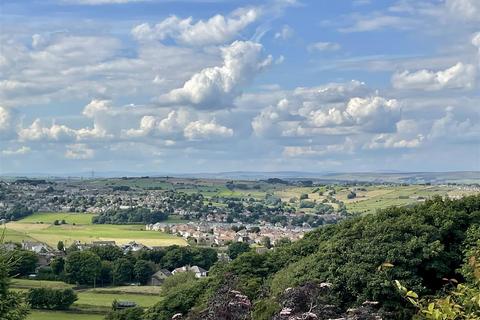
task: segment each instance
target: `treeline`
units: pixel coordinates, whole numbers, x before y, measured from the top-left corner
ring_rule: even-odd
[[[166,269],[170,270],[187,265],[196,265],[208,270],[217,260],[217,252],[210,248],[188,247],[173,246],[152,250],[142,250],[125,254],[122,249],[116,246],[97,246],[86,250],[80,251],[74,247],[68,248],[66,258],[60,257],[53,259],[49,267],[44,268],[39,278],[61,280],[74,284],[87,285],[117,285],[133,283],[147,284],[154,273],[160,269]]]
[[[7,209],[4,209],[0,210],[0,219],[4,219],[10,221],[14,221],[30,215],[33,214],[33,210],[23,205],[19,204],[15,204],[14,206]]]
[[[431,307],[427,305],[416,319],[435,319],[427,316],[428,308],[438,308],[440,319],[477,319],[480,315],[478,304],[480,300],[480,196],[472,196],[457,200],[450,200],[437,197],[422,204],[407,208],[390,208],[368,216],[349,219],[338,224],[320,228],[308,234],[301,240],[262,254],[251,251],[241,254],[230,263],[217,263],[210,271],[208,279],[185,281],[164,291],[162,300],[144,312],[138,319],[170,320],[175,313],[182,313],[185,319],[215,319],[226,313],[233,319],[286,319],[284,313],[300,317],[313,313],[318,318],[372,319],[372,315],[378,315],[386,319],[411,319],[425,301],[412,304],[398,288],[396,280],[409,290],[410,298],[414,296],[438,296]],[[456,307],[463,315],[442,318],[441,307],[445,302],[444,293],[450,291],[448,285],[456,282],[463,282],[461,289],[469,305]],[[455,293],[449,301],[461,301]],[[230,298],[232,290],[239,292]]]
[[[132,224],[136,223],[149,224],[158,222],[163,221],[168,219],[168,213],[160,211],[156,211],[145,208],[131,208],[127,209],[114,209],[108,210],[92,218],[92,223],[97,224]]]

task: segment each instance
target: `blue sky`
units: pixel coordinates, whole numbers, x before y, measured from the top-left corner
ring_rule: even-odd
[[[114,171],[175,173],[249,170],[264,171],[440,171],[480,169],[479,63],[480,59],[480,0],[392,0],[388,1],[358,0],[345,1],[313,0],[226,1],[216,0],[38,0],[6,1],[0,7],[0,173]]]

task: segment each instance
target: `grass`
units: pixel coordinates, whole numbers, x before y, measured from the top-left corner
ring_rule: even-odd
[[[99,291],[88,290],[86,291],[78,292],[78,297],[79,299],[75,302],[74,307],[80,307],[83,309],[87,309],[92,306],[99,307],[111,307],[112,303],[115,299],[119,301],[131,301],[142,307],[147,307],[151,306],[160,300],[159,296],[143,294],[123,293],[106,293]]]
[[[80,213],[37,213],[15,222],[10,222],[5,225],[7,230],[6,237],[7,241],[21,242],[22,240],[43,242],[54,248],[59,241],[63,241],[67,246],[77,240],[86,243],[102,240],[112,240],[117,242],[117,244],[122,244],[134,241],[150,246],[186,245],[186,241],[179,237],[161,232],[145,231],[145,225],[103,225],[91,223],[92,214]],[[63,225],[53,225],[54,220],[66,220],[67,224]]]
[[[33,310],[27,318],[27,320],[104,320],[104,315],[100,314],[87,314],[70,312],[50,311],[41,311]]]
[[[124,301],[131,301],[142,307],[149,307],[158,302],[161,298],[159,295],[161,288],[154,286],[122,286],[118,287],[112,287],[81,290],[77,290],[78,299],[72,306],[70,312],[58,312],[33,310],[31,314],[27,319],[29,320],[56,319],[103,319],[103,314],[110,310],[113,300]],[[72,285],[57,281],[47,281],[23,279],[13,279],[11,285],[13,290],[25,292],[31,288],[38,288],[43,287],[60,289],[73,287]]]
[[[34,280],[26,279],[12,279],[11,283],[11,287],[13,288],[20,289],[41,288],[42,287],[59,289],[70,288],[74,287],[73,286],[69,284],[59,281]]]
[[[91,289],[90,291],[92,292],[101,293],[112,293],[127,294],[129,293],[134,294],[138,294],[159,295],[162,290],[161,286],[119,286],[115,287],[108,287]]]
[[[67,213],[45,212],[40,213],[35,213],[25,218],[20,221],[22,223],[40,223],[38,222],[49,224],[53,224],[55,220],[60,220],[58,221],[65,220],[69,224],[91,224],[92,217],[94,217],[94,214],[82,213]]]

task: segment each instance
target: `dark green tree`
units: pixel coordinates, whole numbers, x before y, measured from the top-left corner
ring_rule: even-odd
[[[66,277],[68,281],[72,283],[87,284],[92,284],[95,286],[96,282],[101,270],[101,261],[99,257],[92,252],[86,251],[75,251],[67,255],[66,259],[65,266]]]
[[[143,285],[147,284],[149,280],[154,272],[154,268],[152,265],[152,263],[144,260],[137,260],[137,261],[134,266],[133,271],[135,280],[142,284]]]
[[[228,246],[227,253],[228,255],[232,260],[238,257],[242,253],[250,251],[250,247],[248,243],[238,242],[234,242]]]

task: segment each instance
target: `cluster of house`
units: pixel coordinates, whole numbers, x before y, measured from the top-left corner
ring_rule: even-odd
[[[112,190],[110,186],[105,186],[76,183],[52,182],[37,184],[8,182],[6,181],[0,181],[0,188],[10,191],[5,193],[6,196],[0,201],[0,210],[7,210],[19,203],[35,211],[42,212],[66,212],[73,211],[94,213],[98,213],[113,209],[128,209],[134,207],[148,208],[154,210],[159,210],[165,208],[165,201],[166,197],[162,196],[162,192],[157,190],[142,190],[141,192],[136,190]]]
[[[267,237],[273,246],[279,241],[283,239],[288,239],[294,241],[302,238],[305,232],[311,231],[311,228],[290,227],[281,227],[270,225],[259,225],[246,226],[242,229],[237,231],[233,230],[231,224],[211,223],[207,222],[195,223],[191,222],[186,224],[170,224],[164,223],[146,224],[146,231],[159,231],[177,235],[189,240],[193,240],[196,244],[222,246],[232,242],[243,242],[251,244],[263,244]]]

